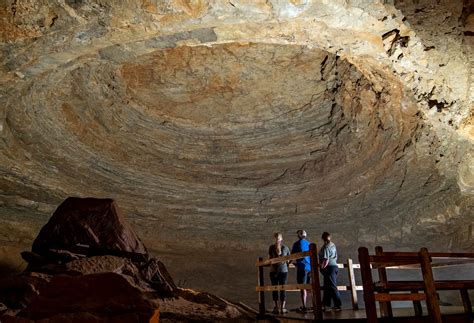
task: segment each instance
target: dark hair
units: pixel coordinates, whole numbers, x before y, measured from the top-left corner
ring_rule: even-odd
[[[306,238],[307,234],[305,230],[299,229],[301,230],[299,230],[296,232],[299,238],[301,239]]]
[[[327,241],[327,238],[330,237],[330,233],[328,232],[324,232],[322,235],[322,239],[325,241]]]

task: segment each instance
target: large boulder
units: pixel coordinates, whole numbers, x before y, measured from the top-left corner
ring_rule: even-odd
[[[172,278],[168,272],[164,264],[156,259],[151,258],[145,263],[135,263],[125,257],[120,257],[109,255],[101,255],[99,256],[85,257],[68,261],[60,264],[47,264],[40,267],[35,267],[34,271],[45,273],[51,275],[66,275],[75,276],[111,272],[123,275],[132,285],[144,291],[153,292],[157,292],[157,296],[164,298],[173,297],[177,288]]]
[[[59,258],[72,254],[83,254],[88,256],[108,254],[127,257],[135,261],[142,262],[148,260],[148,254],[145,246],[120,214],[117,206],[113,199],[81,198],[69,197],[58,207],[48,222],[41,230],[34,242],[32,248],[32,253],[48,258],[54,257]]]
[[[3,304],[7,309],[18,310],[27,306],[31,300],[35,298],[39,295],[41,290],[49,283],[51,276],[40,273],[21,273],[23,274],[18,274],[0,277],[0,304]]]
[[[158,306],[156,302],[148,298],[147,294],[134,286],[122,275],[114,273],[102,273],[80,276],[55,276],[38,297],[32,300],[25,309],[16,316],[30,319],[34,321],[43,320],[47,322],[145,322],[158,322]]]

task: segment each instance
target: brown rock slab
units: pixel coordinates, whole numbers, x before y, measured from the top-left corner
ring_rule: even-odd
[[[158,322],[157,304],[148,298],[145,293],[130,284],[122,275],[114,273],[103,273],[80,276],[57,276],[53,278],[47,288],[22,311],[17,316],[43,322],[79,322],[83,321],[92,322]]]
[[[42,289],[47,285],[51,277],[48,275],[37,273],[25,273],[27,274],[11,275],[0,278],[0,303],[3,303],[8,309],[22,309],[33,299],[37,297]]]
[[[172,299],[158,300],[160,311],[160,322],[214,322],[218,321],[245,322],[255,322],[255,316],[246,309],[239,305],[230,302],[217,296],[205,292],[201,292],[189,289],[183,289],[179,288],[177,292],[177,297]]]
[[[17,317],[12,315],[5,314],[5,315],[0,316],[0,322],[5,323],[29,323],[33,322],[32,320],[24,318]]]
[[[83,275],[101,273],[112,272],[121,274],[138,275],[138,270],[129,259],[121,257],[106,255],[102,256],[97,256],[74,260],[65,264],[66,271],[79,273]]]
[[[161,297],[171,296],[171,290],[163,288],[162,285],[166,283],[163,277],[158,281],[163,282],[161,285],[151,284],[151,282],[142,276],[134,263],[129,259],[121,257],[105,255],[103,256],[96,256],[74,260],[63,265],[56,266],[57,272],[61,272],[71,275],[85,275],[111,272],[123,275],[124,278],[133,286],[144,292],[153,292],[158,291]],[[160,289],[155,288],[160,286]]]
[[[34,242],[32,248],[34,253],[48,257],[62,257],[68,251],[72,253],[82,253],[90,255],[97,254],[111,254],[130,257],[135,260],[143,261],[148,258],[147,251],[144,245],[120,214],[117,206],[112,199],[81,198],[69,197],[58,207],[48,222],[41,230]]]

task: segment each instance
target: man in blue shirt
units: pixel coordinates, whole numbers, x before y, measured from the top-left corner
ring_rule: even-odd
[[[300,258],[296,260],[297,274],[297,284],[310,284],[310,272],[311,268],[310,263],[310,256],[305,256],[307,257]],[[294,243],[292,249],[291,253],[305,252],[310,250],[310,243],[306,239],[307,233],[303,230],[298,230],[297,233],[299,240]],[[306,306],[307,292],[304,288],[300,292],[301,294],[302,306],[297,310],[301,312],[306,312],[307,310]]]

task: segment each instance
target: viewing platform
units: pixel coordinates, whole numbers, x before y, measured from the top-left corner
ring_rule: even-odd
[[[349,322],[367,322],[367,319],[365,309],[360,309],[356,310],[349,308],[344,308],[340,311],[336,312],[333,311],[323,312],[323,321],[326,322],[344,321]],[[412,308],[405,307],[403,308],[393,308],[393,317],[379,317],[377,322],[432,322],[428,315],[414,318],[415,313]],[[312,311],[307,313],[300,313],[293,309],[289,308],[289,313],[283,315],[267,312],[265,318],[261,321],[276,322],[303,322],[314,321],[314,314]],[[440,306],[442,318],[443,322],[471,322],[464,312],[464,308],[459,306]]]
[[[338,268],[347,270],[348,285],[337,286],[340,292],[348,292],[352,301],[351,308],[347,304],[339,311],[323,310],[321,295],[323,288],[320,284],[318,268],[317,245],[312,243],[309,251],[283,257],[267,259],[259,258],[256,264],[258,271],[258,281],[256,289],[258,293],[259,303],[258,319],[263,321],[286,322],[311,321],[319,322],[346,321],[375,323],[376,322],[473,322],[473,317],[472,305],[468,291],[474,289],[474,280],[463,280],[457,279],[443,280],[435,279],[433,273],[434,269],[470,264],[474,264],[474,253],[458,253],[430,252],[425,248],[421,248],[419,252],[385,252],[382,247],[375,247],[375,255],[370,255],[368,249],[361,246],[358,251],[359,263],[354,263],[350,258],[343,264],[338,264]],[[311,259],[311,284],[265,285],[265,277],[264,268],[273,264],[283,262],[288,262],[307,256]],[[275,314],[266,310],[265,292],[284,290],[290,292],[299,292],[302,288],[310,291],[312,304],[311,310],[306,313],[302,313],[288,305],[289,313],[283,314]],[[387,275],[387,269],[399,271],[418,271],[423,279],[417,280],[395,280]],[[462,306],[447,306],[439,301],[438,291],[450,291],[458,294],[462,302]],[[400,302],[411,303],[411,307],[393,306],[394,302]],[[355,270],[360,270],[361,286],[356,283]],[[363,292],[364,305],[360,304],[357,291]],[[344,275],[341,269],[339,277]]]

